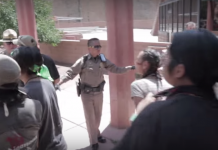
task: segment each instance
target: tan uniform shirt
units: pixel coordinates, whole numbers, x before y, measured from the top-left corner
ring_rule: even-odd
[[[66,75],[61,78],[61,82],[66,82],[69,80],[74,78],[77,74],[81,74],[81,82],[88,85],[92,87],[96,87],[104,80],[103,71],[104,68],[109,71],[113,73],[121,74],[122,73],[126,73],[129,69],[125,67],[118,67],[107,59],[105,63],[102,63],[99,57],[98,57],[95,59],[89,54],[87,59],[84,65],[83,66],[84,60],[84,58],[82,57],[75,62],[73,66],[72,65],[68,71],[67,71]]]

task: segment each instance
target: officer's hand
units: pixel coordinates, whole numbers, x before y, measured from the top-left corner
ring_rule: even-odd
[[[137,67],[133,66],[132,65],[131,70],[135,70],[136,68]]]
[[[57,90],[61,91],[60,86],[61,85],[57,84],[55,86],[55,90]]]
[[[131,70],[135,70],[135,66],[126,66],[126,69]]]
[[[60,86],[65,83],[63,80],[60,80],[58,84],[56,85]]]

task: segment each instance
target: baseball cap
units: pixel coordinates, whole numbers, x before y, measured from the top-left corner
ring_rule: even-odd
[[[21,74],[21,70],[18,64],[15,60],[8,56],[4,55],[0,55],[0,87],[5,84],[16,83],[19,81],[19,78]]]
[[[10,29],[8,29],[4,31],[3,34],[3,39],[0,40],[0,42],[12,42],[12,40],[17,39],[17,34],[14,30]]]
[[[19,36],[18,39],[14,39],[12,42],[14,43],[12,44],[23,46],[33,47],[37,46],[37,42],[36,41],[32,36],[28,35],[21,35],[23,36]]]

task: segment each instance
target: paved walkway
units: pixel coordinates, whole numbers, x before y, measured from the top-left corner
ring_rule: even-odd
[[[68,145],[68,150],[92,150],[89,146],[89,140],[86,126],[82,103],[80,98],[77,96],[75,83],[78,79],[78,75],[75,79],[70,81],[66,83],[61,86],[62,91],[57,91],[58,98],[61,115],[63,123],[63,133],[66,141]],[[125,130],[120,130],[113,128],[109,126],[110,120],[110,109],[109,90],[108,77],[109,76],[105,75],[106,85],[105,84],[104,99],[103,106],[102,119],[100,127],[100,131],[104,133],[101,134],[108,139],[106,144],[100,144],[99,150],[111,150],[114,146],[115,142],[121,139],[121,138],[125,132]],[[57,66],[57,67],[59,71],[60,75],[62,75],[66,72],[67,68],[68,67],[61,66]]]

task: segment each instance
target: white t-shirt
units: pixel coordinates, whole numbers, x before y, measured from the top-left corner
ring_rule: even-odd
[[[131,88],[131,97],[136,97],[145,98],[147,94],[151,92],[151,93],[156,94],[161,91],[168,89],[172,87],[171,85],[167,83],[165,79],[159,80],[154,76],[148,76],[148,77],[134,81],[133,83],[132,81]]]

